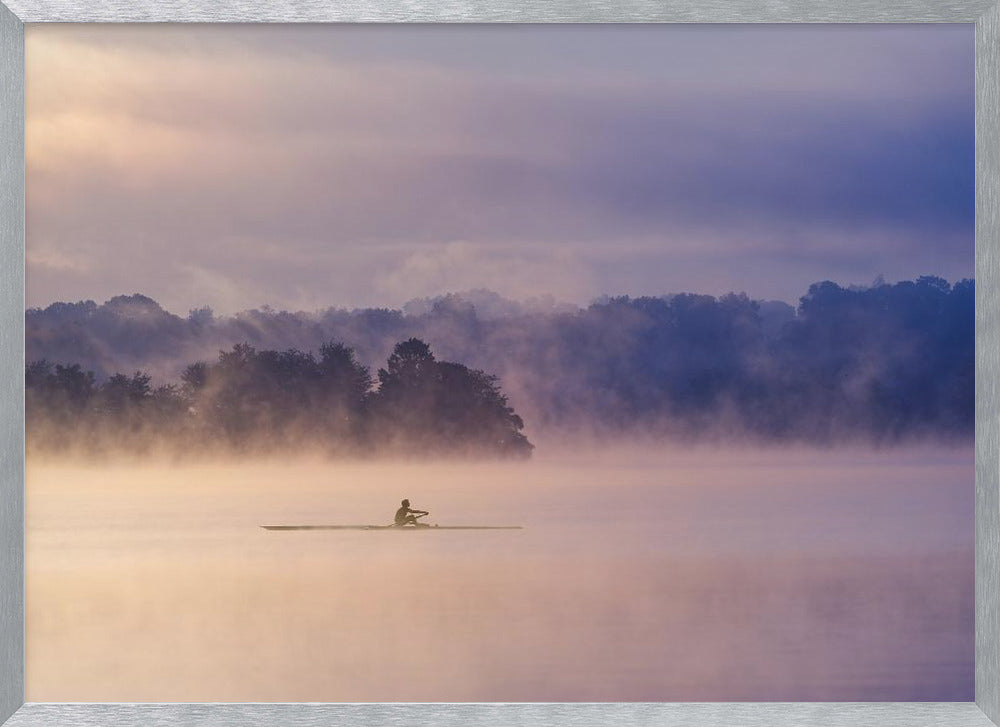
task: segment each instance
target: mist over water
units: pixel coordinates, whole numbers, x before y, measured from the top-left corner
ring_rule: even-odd
[[[974,34],[972,27],[757,28],[655,27],[449,28],[51,27],[26,32],[27,304],[24,321],[27,488],[27,699],[34,701],[301,701],[972,700],[973,693],[975,345]],[[523,525],[522,530],[263,531],[261,524],[387,524],[404,496],[442,525]]]
[[[31,701],[377,701],[968,700],[973,698],[973,460],[971,448],[860,449],[550,446],[528,462],[288,460],[169,464],[87,464],[29,458],[27,475],[27,700]],[[261,524],[386,524],[404,496],[442,525],[523,525],[520,531],[366,531],[268,532]]]

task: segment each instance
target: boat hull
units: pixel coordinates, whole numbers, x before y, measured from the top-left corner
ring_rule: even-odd
[[[444,526],[432,525],[410,526],[378,525],[260,525],[263,529],[271,531],[297,531],[320,530],[365,530],[410,531],[451,530],[521,530],[523,526]]]

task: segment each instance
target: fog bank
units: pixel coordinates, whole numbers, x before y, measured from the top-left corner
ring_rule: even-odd
[[[292,312],[263,309],[218,318],[208,309],[195,310],[182,319],[142,295],[120,296],[101,305],[88,301],[27,310],[27,359],[79,365],[99,382],[116,372],[146,371],[159,383],[176,383],[190,363],[216,360],[220,350],[245,342],[264,350],[315,352],[330,341],[345,344],[364,367],[378,367],[400,341],[419,336],[440,358],[494,375],[531,436],[547,433],[642,436],[679,440],[735,440],[826,443],[861,442],[885,444],[916,440],[971,441],[974,421],[974,282],[927,278],[847,289],[828,281],[811,286],[795,308],[734,293],[720,298],[686,293],[655,298],[605,298],[585,308],[560,306],[551,301],[513,302],[485,291],[414,301],[402,310],[375,309]]]

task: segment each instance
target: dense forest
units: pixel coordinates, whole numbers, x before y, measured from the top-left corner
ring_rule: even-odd
[[[410,453],[458,453],[513,457],[527,457],[534,447],[522,433],[523,422],[508,404],[495,377],[459,364],[437,360],[426,343],[413,338],[396,345],[385,367],[377,371],[378,390],[367,367],[359,364],[352,349],[340,343],[323,344],[318,356],[293,349],[258,351],[248,343],[220,353],[216,363],[194,362],[183,371],[181,384],[152,385],[149,375],[139,371],[130,376],[118,372],[98,385],[92,372],[42,360],[27,365],[26,382],[27,431],[29,446],[42,451],[99,452],[112,448],[136,452],[161,451],[178,454],[233,452],[285,452],[310,448],[332,454]]]
[[[96,416],[140,440],[139,432],[177,430],[192,441],[221,440],[236,446],[284,446],[319,436],[330,449],[400,447],[525,453],[531,448],[521,432],[521,415],[533,436],[579,434],[679,440],[744,438],[780,442],[891,444],[917,440],[970,441],[974,430],[974,282],[926,278],[846,288],[828,281],[812,285],[795,308],[781,302],[753,300],[744,294],[604,298],[582,308],[540,300],[517,303],[483,290],[414,301],[403,308],[291,312],[260,309],[221,318],[205,308],[177,317],[142,295],[122,296],[104,302],[59,303],[27,313],[29,427],[32,440],[54,442],[51,412],[65,412],[61,432],[108,427],[88,420]],[[141,409],[107,402],[141,400]],[[388,364],[373,377],[368,373],[388,357]],[[437,361],[426,344],[442,357],[465,365]]]

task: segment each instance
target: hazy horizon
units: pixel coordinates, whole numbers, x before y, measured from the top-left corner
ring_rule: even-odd
[[[152,300],[170,315],[185,317],[199,310],[211,309],[215,316],[232,317],[255,311],[270,310],[277,313],[318,314],[331,310],[357,311],[382,309],[398,311],[408,315],[429,310],[436,302],[450,298],[464,299],[488,316],[509,315],[518,310],[536,311],[540,310],[563,311],[577,310],[618,297],[669,299],[674,296],[688,294],[721,297],[728,294],[744,294],[757,303],[780,303],[796,309],[810,284],[832,282],[846,289],[863,289],[882,284],[892,285],[907,279],[892,280],[879,273],[869,280],[835,279],[826,278],[811,281],[796,295],[783,299],[754,295],[753,290],[737,289],[714,292],[681,287],[675,290],[638,294],[620,290],[600,291],[589,297],[577,300],[559,298],[547,293],[528,294],[509,296],[484,286],[447,289],[408,298],[397,304],[379,303],[368,305],[340,304],[318,301],[316,307],[304,309],[277,306],[263,300],[238,309],[215,308],[206,301],[176,308],[143,291],[125,286],[106,295],[77,298],[57,298],[34,305],[25,305],[25,311],[43,311],[52,306],[93,302],[99,306],[108,304],[114,300],[138,296]],[[940,277],[934,271],[923,271],[918,277]],[[974,275],[948,280],[954,283],[964,279],[974,280]]]
[[[488,288],[451,289],[407,299],[400,304],[349,305],[321,304],[309,309],[281,308],[264,301],[236,310],[217,309],[206,303],[173,309],[156,298],[140,290],[124,289],[106,296],[90,297],[75,299],[56,299],[43,304],[26,306],[25,313],[43,311],[54,306],[93,303],[100,307],[118,300],[142,298],[153,301],[167,314],[183,318],[210,309],[214,316],[229,318],[256,311],[271,311],[277,314],[313,315],[331,311],[358,312],[368,310],[389,310],[411,315],[430,310],[435,303],[451,298],[466,301],[490,317],[512,315],[517,311],[532,311],[545,310],[565,312],[582,309],[619,297],[644,297],[665,299],[684,294],[720,296],[731,293],[747,294],[751,300],[761,303],[780,303],[796,309],[800,297],[790,300],[766,299],[753,296],[747,291],[728,291],[719,295],[692,290],[683,290],[638,296],[623,292],[606,291],[580,301],[558,299],[550,295],[526,295],[519,297],[508,297]],[[866,284],[853,282],[831,281],[848,288],[865,288]]]

